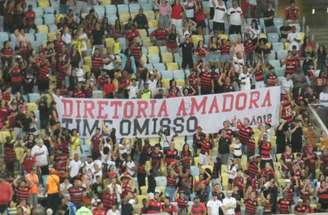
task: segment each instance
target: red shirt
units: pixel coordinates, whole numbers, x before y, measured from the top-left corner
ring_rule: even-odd
[[[29,174],[30,172],[34,166],[34,165],[36,161],[35,157],[30,156],[26,156],[24,160],[22,166],[23,164],[23,167],[24,171],[28,172]]]
[[[95,215],[106,215],[106,210],[102,208],[95,208],[92,210],[92,214]]]
[[[115,89],[115,85],[111,83],[106,83],[105,85],[104,83],[103,89],[105,96],[107,96],[114,93],[116,88]]]
[[[173,6],[172,4],[171,18],[174,19],[182,19],[183,14],[184,10],[184,9],[181,4],[174,4]]]
[[[148,206],[148,213],[159,213],[161,210],[161,203],[158,201],[154,199],[150,200],[149,199]]]
[[[135,38],[139,36],[139,32],[135,29],[133,30],[127,31],[125,37],[126,35],[127,40],[131,41]]]
[[[197,205],[196,207],[194,203],[192,206],[191,211],[191,215],[205,215],[206,213],[206,207],[204,203],[199,203],[198,207]]]
[[[286,21],[287,20],[291,20],[296,21],[298,19],[299,9],[298,7],[287,7],[285,10]]]
[[[0,199],[0,205],[9,204],[9,203],[12,199],[13,195],[13,189],[11,185],[11,184],[6,181],[1,181],[0,184],[0,194],[1,192]]]
[[[253,133],[253,131],[251,127],[247,127],[242,124],[239,127],[238,125],[239,133],[239,138],[241,143],[244,144],[248,144],[250,140]]]

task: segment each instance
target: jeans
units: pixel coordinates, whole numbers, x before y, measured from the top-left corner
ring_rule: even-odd
[[[174,203],[175,200],[175,196],[176,188],[174,187],[168,186],[167,185],[166,190],[165,192],[167,196],[169,196],[171,202],[172,200]]]

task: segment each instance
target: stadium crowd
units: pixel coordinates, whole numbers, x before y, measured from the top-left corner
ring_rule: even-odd
[[[276,2],[270,0],[256,1],[216,0],[158,1],[144,0],[127,2],[119,0],[100,0],[94,1],[70,0],[3,0],[0,12],[1,68],[0,137],[3,147],[3,159],[0,163],[0,212],[7,215],[52,214],[69,214],[118,215],[166,213],[183,215],[286,214],[290,213],[305,214],[312,212],[328,212],[328,156],[327,139],[315,130],[309,115],[308,105],[328,98],[327,54],[324,46],[316,44],[302,28],[302,20],[298,6],[291,0],[283,18],[276,15]],[[208,134],[199,127],[193,136],[167,136],[164,130],[159,138],[139,139],[116,138],[115,129],[104,127],[98,128],[89,140],[81,139],[77,130],[67,130],[61,127],[51,93],[68,97],[89,98],[156,99],[250,90],[271,86],[281,86],[281,99],[280,124],[274,127],[268,121],[253,128],[249,120],[235,124],[225,121],[218,133]],[[89,155],[84,152],[85,145],[90,146]]]

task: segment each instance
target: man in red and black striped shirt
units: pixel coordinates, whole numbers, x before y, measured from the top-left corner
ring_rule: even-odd
[[[74,186],[73,186],[70,188],[68,190],[70,197],[71,202],[74,203],[77,208],[79,208],[82,204],[83,197],[85,196],[85,187],[84,189],[81,185],[81,181],[79,179],[75,179],[74,182]]]
[[[249,119],[245,118],[244,121],[244,123],[240,123],[237,127],[239,132],[239,137],[241,144],[242,142],[242,147],[243,153],[245,153],[246,155],[247,149],[247,144],[248,146],[250,139],[251,141],[251,137],[253,134],[253,130],[250,126],[249,123],[250,125]]]
[[[141,65],[142,51],[142,49],[139,43],[140,42],[135,41],[131,43],[130,49],[131,57],[132,55],[135,59],[137,67],[139,65]]]
[[[194,89],[197,94],[198,90],[198,77],[197,73],[195,69],[194,68],[187,78],[187,81],[188,85]]]
[[[259,141],[260,155],[261,159],[260,168],[263,169],[266,165],[266,163],[270,163],[273,168],[273,163],[271,155],[272,146],[269,140],[268,139],[268,135],[266,133],[262,133],[260,136]]]
[[[39,90],[42,92],[49,89],[49,65],[50,67],[48,60],[46,58],[42,58],[41,61],[41,63],[39,67],[37,76],[38,86]]]
[[[99,49],[95,49],[95,51],[92,57],[92,70],[94,74],[95,72],[95,76],[98,77],[104,64],[104,59],[102,55],[101,54]]]
[[[15,173],[14,172],[14,168],[16,159],[16,154],[14,148],[14,141],[7,137],[4,146],[4,160],[7,172],[11,174]]]
[[[15,186],[16,184],[16,188],[15,190],[17,202],[20,203],[22,201],[27,201],[28,197],[29,199],[30,192],[30,188],[26,182],[27,181],[23,180],[19,182],[15,181],[14,182]]]
[[[212,74],[209,71],[207,67],[203,65],[203,66],[200,67],[199,79],[201,94],[204,95],[211,94],[213,91],[214,87],[214,83],[212,78]]]
[[[278,208],[280,213],[283,214],[289,214],[290,212],[290,205],[291,203],[287,198],[286,194],[284,192],[284,197],[278,201]]]
[[[294,211],[296,214],[303,214],[305,215],[307,211],[308,213],[309,211],[308,212],[309,207],[305,204],[304,204],[302,199],[300,199],[299,198],[298,203],[296,206],[295,204]]]
[[[197,195],[194,199],[193,206],[192,204],[191,211],[191,215],[206,215],[206,207],[204,203],[200,202],[200,199]]]
[[[257,205],[258,203],[256,198],[256,194],[257,193],[253,192],[250,194],[250,198],[249,198],[245,200],[246,214],[249,215],[255,215],[257,210]]]
[[[150,39],[151,37],[152,42],[159,46],[165,45],[166,43],[167,38],[168,34],[168,31],[164,28],[160,27],[154,31],[150,34]]]
[[[295,52],[294,48],[293,46],[293,51],[291,52],[289,52],[289,54],[287,58],[287,59],[282,63],[286,65],[285,69],[285,73],[287,74],[291,74],[291,75],[295,73],[300,67],[300,61],[296,53]]]
[[[117,204],[118,202],[118,200],[117,195],[119,194],[108,189],[107,189],[103,192],[102,199],[105,210],[106,208],[107,210],[112,208],[112,206]]]

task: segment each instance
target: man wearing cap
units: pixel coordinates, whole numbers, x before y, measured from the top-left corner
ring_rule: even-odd
[[[224,215],[235,215],[235,209],[237,206],[237,202],[235,198],[233,197],[232,196],[233,191],[232,190],[228,190],[227,192],[227,196],[223,199],[222,204],[222,209],[224,213]]]

